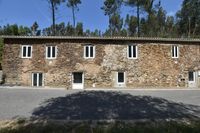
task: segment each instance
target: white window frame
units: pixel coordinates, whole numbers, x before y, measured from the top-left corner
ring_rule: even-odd
[[[44,74],[43,73],[39,72],[36,72],[32,73],[32,87],[43,87],[44,85]],[[34,81],[33,83],[34,78],[34,74],[37,74],[37,86],[34,86]],[[42,75],[42,86],[39,86],[39,74],[41,73]]]
[[[56,59],[57,57],[57,46],[46,46],[46,59]],[[52,53],[53,47],[55,47],[55,57],[52,57],[52,55],[53,51]],[[50,52],[51,50],[50,54],[50,57],[48,57],[48,47],[50,47]]]
[[[120,84],[125,84],[126,80],[126,73],[124,72],[119,72],[121,71],[117,72],[117,82],[118,86]],[[124,75],[124,82],[118,82],[118,75],[119,73],[123,73]]]
[[[172,45],[171,48],[171,54],[172,58],[179,58],[179,46],[177,45]],[[175,56],[176,54],[176,49],[173,47],[177,47],[177,56]],[[173,57],[173,55],[174,55],[174,56]]]
[[[88,59],[92,59],[95,58],[95,54],[96,54],[95,50],[95,46],[91,45],[87,45],[85,46],[84,47],[84,58]],[[90,52],[90,48],[93,47],[93,57],[91,57]],[[87,49],[89,50],[88,53],[88,57],[86,57],[86,47],[90,47]]]
[[[32,58],[32,45],[22,45],[21,48],[21,57],[24,58]],[[28,47],[31,47],[31,50],[30,57],[28,57]],[[24,48],[25,46],[26,50],[26,56],[23,56]]]
[[[135,44],[131,45],[128,45],[127,48],[127,58],[130,59],[138,59],[138,45],[133,45]],[[137,47],[136,48],[136,57],[133,57],[133,46]],[[132,53],[131,57],[129,57],[129,46],[131,46]]]

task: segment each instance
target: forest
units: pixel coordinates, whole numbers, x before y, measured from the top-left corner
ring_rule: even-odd
[[[49,27],[40,30],[37,22],[33,22],[33,26],[29,27],[21,25],[13,24],[12,25],[8,24],[0,27],[0,35],[10,35],[33,36],[87,36],[102,37],[107,36],[111,37],[115,36],[130,37],[152,37],[175,38],[198,38],[200,34],[200,0],[183,0],[180,10],[178,10],[174,16],[168,16],[166,12],[161,5],[161,0],[158,1],[154,0],[103,0],[103,6],[98,8],[103,12],[101,13],[108,17],[109,25],[105,31],[101,31],[101,29],[97,29],[93,31],[89,29],[83,29],[84,22],[77,22],[76,15],[80,12],[79,7],[81,4],[81,0],[44,0],[49,4],[52,23]],[[73,19],[73,23],[67,22],[56,23],[56,15],[58,7],[62,5],[62,4],[66,5],[66,8],[70,8],[72,12]],[[128,7],[133,9],[133,14],[129,13],[123,18],[121,14],[122,7]]]

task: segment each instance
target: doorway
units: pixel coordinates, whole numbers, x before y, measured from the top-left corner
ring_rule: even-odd
[[[36,87],[40,87],[43,86],[43,73],[32,73],[32,86]]]
[[[72,76],[72,80],[73,78],[72,83],[72,89],[84,89],[84,76],[83,72],[74,72]]]
[[[114,86],[119,87],[125,87],[126,85],[125,72],[117,72],[116,75],[116,85]]]
[[[188,74],[188,87],[196,87],[196,72],[194,71],[189,71]]]

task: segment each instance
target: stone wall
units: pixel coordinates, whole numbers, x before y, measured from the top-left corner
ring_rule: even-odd
[[[72,86],[72,72],[84,72],[84,88],[100,87],[109,88],[115,86],[115,80],[116,72],[123,71],[126,73],[126,87],[130,88],[143,87],[187,87],[188,79],[188,71],[192,70],[196,71],[200,70],[200,44],[177,44],[179,47],[179,58],[175,59],[171,57],[171,44],[165,43],[145,43],[147,42],[137,43],[138,49],[138,59],[127,59],[127,45],[133,42],[120,43],[116,42],[106,43],[101,40],[92,43],[96,49],[96,54],[94,59],[86,59],[83,57],[84,45],[89,44],[85,42],[61,41],[47,41],[22,40],[18,41],[7,41],[4,47],[3,64],[3,71],[5,75],[5,83],[26,86],[31,86],[32,83],[31,76],[33,72],[40,72],[44,73],[44,85],[52,87],[65,87],[70,90]],[[21,44],[32,44],[33,51],[31,59],[25,59],[21,58]],[[45,58],[45,47],[49,45],[54,46],[57,46],[58,50],[57,58],[50,60]]]

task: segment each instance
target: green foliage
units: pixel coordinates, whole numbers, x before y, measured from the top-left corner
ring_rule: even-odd
[[[7,24],[7,25],[2,28],[1,26],[0,29],[0,35],[30,35],[31,33],[31,29],[27,27],[23,26],[18,26],[17,24],[11,25]]]
[[[81,4],[81,0],[67,0],[67,7],[68,7],[72,9],[73,21],[73,26],[75,29],[76,21],[75,19],[76,19],[75,15],[75,11],[78,11],[78,4]]]
[[[135,16],[131,16],[127,15],[126,18],[125,22],[125,26],[127,27],[128,36],[134,36],[136,34],[137,30],[137,18]]]
[[[67,36],[71,36],[75,34],[75,30],[73,26],[68,22],[68,23],[66,27],[66,34]]]
[[[116,14],[120,12],[120,8],[122,4],[123,0],[105,0],[104,3],[103,7],[100,8],[104,11],[104,14],[110,16],[114,14]]]
[[[66,34],[66,30],[65,23],[61,22],[63,23],[57,24],[55,25],[56,31],[55,35],[60,36],[65,35]],[[52,29],[51,27],[50,29]]]
[[[38,31],[38,28],[39,26],[37,22],[34,22],[32,26],[31,25],[32,35],[37,35]]]
[[[182,6],[181,10],[177,12],[177,16],[178,22],[177,21],[178,26],[178,30],[180,35],[186,37],[197,37],[200,32],[200,1],[198,0],[184,0],[182,4]]]
[[[21,26],[19,26],[19,35],[24,36],[30,35],[31,33],[31,32],[30,28]]]
[[[166,11],[161,7],[161,3],[160,2],[154,5],[154,6],[152,5],[153,1],[152,0],[150,6],[145,7],[145,11],[147,12],[147,16],[140,19],[139,28],[140,26],[140,36],[149,37],[177,37],[177,29],[175,24],[175,20],[173,16],[168,16],[166,15]],[[129,33],[128,36],[135,36],[137,32],[138,27],[137,20],[138,22],[137,17],[127,15],[125,22],[125,25],[128,32]]]
[[[95,31],[89,31],[91,30],[87,29],[84,34],[84,36],[90,36],[97,37],[101,36],[101,31],[97,29],[93,30]]]
[[[167,16],[165,24],[165,37],[177,37],[177,28],[175,24],[175,21],[173,16]]]
[[[52,28],[51,26],[52,30],[52,33],[50,34],[55,35],[56,29],[56,21],[55,23],[56,19],[56,16],[55,18],[56,14],[55,12],[56,12],[58,8],[58,4],[59,5],[63,2],[65,1],[63,0],[48,0],[46,1],[50,4],[49,5],[51,11],[52,19]]]
[[[155,1],[156,0],[147,0],[144,2],[144,6],[143,7],[145,11],[149,14],[151,14],[153,11],[153,5]]]
[[[77,7],[79,3],[80,4],[81,4],[81,0],[68,0],[67,2],[67,6],[71,8],[72,7],[77,8],[79,7]]]
[[[11,25],[11,31],[13,34],[14,35],[18,35],[18,27],[15,23],[14,25]]]
[[[52,6],[52,3],[55,7],[56,10],[57,8],[57,6],[61,4],[61,3],[65,1],[63,0],[47,0],[47,2],[49,2]]]
[[[127,31],[124,27],[120,32],[120,36],[127,37],[128,35]]]
[[[36,122],[22,121],[20,122],[15,122],[13,123],[9,126],[2,128],[0,128],[0,133],[147,133],[145,132],[152,133],[199,133],[200,129],[200,124],[199,122],[195,122],[188,124],[180,122],[166,122],[162,121],[154,122],[119,122],[121,121],[109,123],[105,122],[98,122],[94,124],[90,122],[81,122],[77,123],[63,122],[47,122],[49,121],[43,122],[42,121]]]
[[[58,36],[84,36],[83,25],[83,23],[79,22],[78,22],[76,27],[74,28],[69,22],[65,27],[65,23],[61,22],[63,23],[57,24],[55,25],[56,29],[55,35]],[[43,31],[43,35],[50,36],[48,35],[53,35],[52,27],[47,27],[49,28],[45,28]]]
[[[145,4],[149,3],[149,0],[125,0],[125,4],[132,7],[137,7],[138,6],[142,8],[146,7],[145,6]]]
[[[105,12],[103,13],[109,17],[109,28],[105,33],[104,35],[107,35],[105,36],[109,35],[113,36],[114,34],[114,36],[119,35],[119,33],[123,25],[123,20],[120,16],[119,11],[120,13],[120,8],[122,4],[123,1],[121,0],[105,0],[104,3],[103,7],[100,8]]]
[[[74,30],[72,26],[68,23],[67,27],[66,25],[65,27],[65,23],[59,23],[61,24],[56,24],[55,27],[56,31],[57,32],[53,33],[53,26],[43,29],[43,33],[42,34],[47,36],[51,36],[54,35],[58,36],[71,35],[69,34],[73,35],[74,34]],[[71,30],[72,27],[72,32]]]
[[[121,35],[119,34],[122,28],[123,24],[123,20],[120,16],[119,14],[113,14],[110,18],[109,22],[110,24],[110,29],[111,35],[112,35],[116,36]]]
[[[75,32],[76,30],[76,35],[79,36],[83,36],[83,24],[79,22],[80,23],[77,23],[76,29]]]
[[[140,14],[142,9],[142,12],[145,8],[145,4],[147,3],[146,0],[128,0],[124,2],[127,4],[125,5],[127,5],[134,8],[136,7],[137,13],[137,34],[139,38],[140,36]]]

